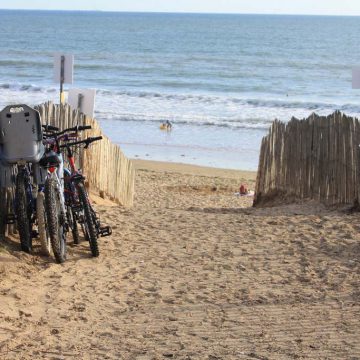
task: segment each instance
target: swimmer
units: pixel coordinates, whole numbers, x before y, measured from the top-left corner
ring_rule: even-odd
[[[172,126],[171,122],[167,120],[166,122],[161,124],[160,129],[164,130],[171,131],[172,127]]]
[[[168,119],[165,123],[166,128],[169,132],[172,128],[172,125],[170,121]]]

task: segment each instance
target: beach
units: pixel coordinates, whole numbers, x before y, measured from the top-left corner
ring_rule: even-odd
[[[113,236],[101,239],[99,259],[91,258],[86,241],[75,247],[70,242],[68,260],[62,265],[38,255],[29,255],[19,251],[18,239],[8,239],[0,246],[0,358],[6,359],[277,359],[356,359],[360,357],[359,253],[359,215],[324,207],[314,202],[266,208],[252,208],[252,196],[237,197],[240,184],[246,184],[250,191],[254,189],[256,173],[199,167],[189,165],[141,161],[136,161],[135,207],[126,209],[93,195],[93,201],[103,221],[113,227]]]
[[[62,265],[40,254],[40,244],[35,240],[33,254],[21,253],[18,237],[8,237],[0,242],[0,359],[11,360],[49,359],[204,360],[360,359],[360,229],[359,214],[344,208],[326,207],[313,201],[282,204],[278,197],[271,206],[253,208],[253,199],[261,145],[275,119],[287,123],[293,118],[307,118],[313,113],[328,115],[339,109],[351,117],[360,114],[359,95],[351,86],[351,70],[360,57],[358,42],[360,24],[357,17],[329,16],[168,13],[151,12],[0,10],[3,35],[0,44],[0,110],[8,105],[22,104],[35,105],[59,101],[59,83],[53,81],[54,52],[74,55],[74,80],[63,85],[66,94],[73,88],[96,90],[94,114],[105,136],[131,160],[136,170],[134,206],[122,207],[104,196],[132,204],[132,170],[118,150],[103,139],[83,168],[88,183],[102,191],[90,195],[102,224],[111,226],[114,234],[100,239],[100,257],[92,258],[87,240],[75,246],[68,235],[68,259]],[[313,146],[314,136],[304,136],[300,139],[312,139],[310,159],[341,144],[341,137],[318,152]],[[47,124],[65,112],[44,111],[42,121]],[[277,151],[278,137],[272,137],[272,146],[283,158],[288,154]],[[161,128],[164,122],[172,122],[171,132]],[[242,185],[250,191],[244,197],[239,192]],[[338,188],[350,190],[341,180]]]

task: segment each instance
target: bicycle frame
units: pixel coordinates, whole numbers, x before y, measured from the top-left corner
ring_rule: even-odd
[[[71,147],[65,143],[64,147],[66,150],[67,160],[69,164],[69,176],[64,178],[65,188],[65,196],[68,200],[69,203],[78,203],[78,198],[77,194],[76,185],[85,180],[85,177],[81,173],[76,167],[75,163],[75,159]],[[63,139],[68,140],[70,136],[68,137],[65,136]],[[75,207],[75,212],[77,212]]]
[[[66,149],[66,153],[70,168],[70,177],[64,181],[68,184],[66,191],[71,192],[71,194],[67,194],[72,197],[72,203],[78,203],[79,199],[78,198],[77,187],[80,183],[84,183],[85,178],[80,171],[76,169],[75,161],[71,147],[71,143],[64,142],[66,143],[62,147]],[[97,236],[107,236],[112,234],[111,227],[108,226],[102,227],[99,218],[94,210],[91,205],[89,198],[86,193],[86,200],[90,207],[94,224],[96,229]],[[77,135],[75,134],[69,134],[69,138],[65,136],[64,140],[70,140],[68,139]],[[76,205],[73,211],[77,212]],[[101,139],[101,137],[97,138],[92,139]],[[74,188],[73,191],[70,189]]]

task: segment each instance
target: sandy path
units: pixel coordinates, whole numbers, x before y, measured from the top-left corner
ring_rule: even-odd
[[[61,266],[37,257],[12,251],[0,253],[0,358],[6,359],[220,359],[356,359],[360,357],[359,216],[327,211],[314,204],[281,207],[261,210],[248,209],[252,199],[233,196],[240,182],[235,178],[207,177],[149,170],[137,172],[136,205],[130,210],[101,205],[98,209],[103,218],[114,227],[113,237],[102,239],[100,259],[91,259],[85,243],[78,247],[70,247],[69,260]],[[8,239],[6,247],[15,248]]]

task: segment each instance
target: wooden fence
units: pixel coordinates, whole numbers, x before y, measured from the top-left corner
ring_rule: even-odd
[[[103,140],[93,143],[86,151],[80,151],[78,158],[78,165],[83,171],[85,175],[87,184],[92,192],[98,192],[100,196],[109,198],[122,206],[129,207],[133,205],[135,173],[131,161],[124,156],[119,147],[111,142],[108,137],[103,134],[97,121],[83,114],[76,110],[71,109],[69,105],[60,105],[49,102],[35,107],[40,113],[43,124],[53,125],[63,129],[77,125],[91,125],[92,129],[84,132],[83,137],[96,136],[102,136]],[[6,226],[4,222],[6,214],[12,210],[13,188],[3,189],[0,189],[0,238],[4,236],[6,231],[12,234],[15,230],[14,225]]]
[[[129,207],[133,206],[135,172],[131,161],[125,157],[119,147],[111,142],[108,137],[103,134],[97,121],[73,109],[68,105],[57,105],[50,103],[46,103],[35,107],[40,113],[43,122],[63,129],[77,125],[91,125],[92,129],[84,132],[84,136],[103,136],[102,140],[94,144],[80,154],[80,166],[83,170],[91,190],[96,191],[107,196],[116,202],[124,206]]]
[[[280,202],[288,202],[295,199],[313,199],[328,205],[358,203],[359,195],[359,160],[360,129],[358,118],[348,117],[338,111],[327,117],[321,117],[314,114],[307,119],[299,120],[294,118],[287,124],[276,121],[272,124],[269,134],[262,140],[255,192],[254,207],[273,201]]]

